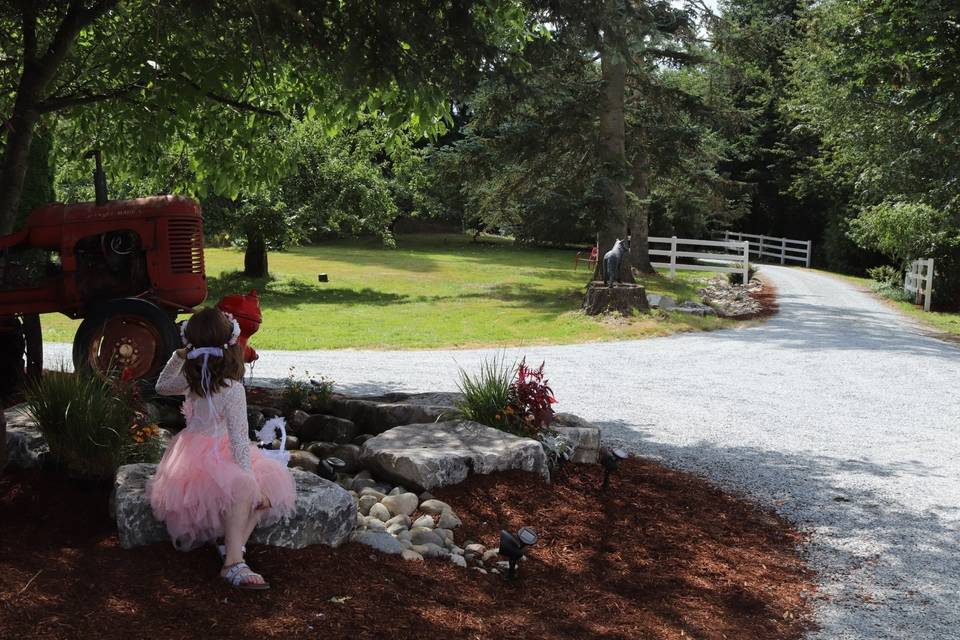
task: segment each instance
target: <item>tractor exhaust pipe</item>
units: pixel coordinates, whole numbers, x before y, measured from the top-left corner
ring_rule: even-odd
[[[93,174],[95,191],[96,202],[97,206],[102,206],[106,204],[108,200],[106,177],[102,167],[101,152],[99,147],[88,152],[85,156],[87,158],[93,157],[95,160],[95,169]]]

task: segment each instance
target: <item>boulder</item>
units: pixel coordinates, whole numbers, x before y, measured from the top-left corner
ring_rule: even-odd
[[[7,462],[10,466],[25,469],[39,468],[43,458],[49,451],[49,446],[39,429],[28,417],[25,412],[25,407],[21,404],[4,411],[4,420],[6,424],[4,443],[6,448]]]
[[[296,485],[296,501],[291,514],[272,525],[255,529],[250,542],[297,549],[316,544],[337,547],[348,538],[357,520],[355,503],[347,492],[335,484],[310,473],[295,469],[291,469]],[[116,518],[121,546],[130,548],[169,540],[165,527],[154,519],[145,490],[145,482],[155,473],[156,465],[152,464],[123,465],[117,472],[110,506]]]
[[[247,412],[248,424],[248,429],[255,431],[260,429],[266,423],[266,417],[256,406],[248,406]]]
[[[410,424],[435,422],[442,417],[451,418],[455,413],[455,405],[461,396],[457,393],[438,393],[417,394],[393,393],[377,396],[364,396],[358,397],[334,396],[328,409],[331,414],[353,421],[363,433],[376,435],[394,427]]]
[[[319,458],[323,459],[332,455],[339,445],[337,443],[318,441],[314,441],[306,444],[301,449],[308,451]]]
[[[416,511],[418,504],[418,499],[415,493],[402,493],[395,495],[389,495],[382,499],[381,504],[387,508],[392,516],[403,515],[408,516],[412,514]]]
[[[402,558],[407,561],[423,561],[423,556],[415,551],[411,549],[405,549],[401,554]]]
[[[452,563],[462,568],[466,568],[467,566],[466,560],[463,555],[453,553],[450,557]]]
[[[356,473],[362,470],[363,466],[361,460],[361,447],[351,444],[340,445],[329,454],[339,458],[345,462],[345,467],[341,470],[345,473]]]
[[[400,524],[405,528],[411,527],[411,521],[409,516],[401,514],[393,517],[389,519],[386,523],[388,527],[396,524]]]
[[[445,540],[442,536],[437,534],[434,530],[420,527],[415,527],[417,528],[410,529],[411,541],[414,545],[434,544],[441,547],[445,546]]]
[[[601,443],[600,429],[576,415],[567,413],[559,413],[554,416],[550,426],[551,430],[555,431],[573,444],[574,448],[570,461],[576,463],[592,464],[598,462]]]
[[[300,449],[300,441],[297,437],[292,435],[288,435],[286,439],[285,446],[286,450],[296,450]]]
[[[458,420],[425,424],[411,424],[394,428],[364,443],[360,461],[376,475],[419,491],[460,483],[471,473],[489,474],[498,471],[517,469],[534,472],[549,481],[549,474],[546,456],[538,441],[512,435],[471,421]]]
[[[432,529],[435,525],[434,518],[430,515],[421,515],[417,520],[413,522],[412,526]]]
[[[352,421],[338,417],[321,414],[310,415],[301,425],[292,429],[297,436],[306,441],[327,441],[339,443],[349,443],[357,434],[357,427]]]
[[[676,300],[670,296],[658,294],[647,294],[648,305],[652,308],[658,308],[664,310],[669,310],[676,304]]]
[[[309,419],[310,415],[301,409],[296,409],[290,414],[290,418],[287,422],[287,426],[291,433],[296,433],[298,428],[300,427]]]

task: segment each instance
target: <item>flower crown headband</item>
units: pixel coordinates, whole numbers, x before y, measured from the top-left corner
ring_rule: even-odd
[[[225,350],[231,346],[236,345],[241,332],[239,324],[232,314],[228,312],[220,311],[231,323],[232,327],[231,336],[226,344],[222,345],[221,349]],[[193,349],[193,345],[189,341],[186,336],[186,329],[190,319],[181,322],[180,329],[182,342],[186,348]]]

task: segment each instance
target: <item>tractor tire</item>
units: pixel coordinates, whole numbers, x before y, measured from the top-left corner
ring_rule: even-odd
[[[25,345],[22,325],[18,317],[2,317],[0,321],[0,400],[12,397],[23,384],[25,376],[25,368],[24,363]]]
[[[90,368],[103,372],[110,371],[121,373],[127,368],[131,377],[139,381],[147,388],[151,387],[172,353],[181,344],[180,333],[169,313],[149,301],[133,298],[113,300],[102,305],[85,317],[76,334],[73,346],[73,360],[75,369]]]

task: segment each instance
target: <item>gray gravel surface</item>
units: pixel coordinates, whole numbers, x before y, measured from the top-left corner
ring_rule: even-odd
[[[818,574],[822,592],[816,599],[817,630],[809,638],[832,640],[960,638],[960,460],[958,447],[960,348],[932,337],[896,311],[845,282],[812,272],[776,267],[761,268],[779,290],[780,314],[758,327],[636,341],[509,349],[506,355],[546,361],[548,375],[560,402],[558,410],[573,412],[603,426],[606,441],[623,443],[635,452],[702,475],[723,486],[755,498],[812,532],[806,551]],[[471,370],[493,350],[375,351],[342,350],[302,352],[261,352],[256,377],[283,377],[291,367],[333,377],[341,389],[355,393],[455,390],[458,365]],[[67,353],[64,347],[50,346],[49,359]]]

